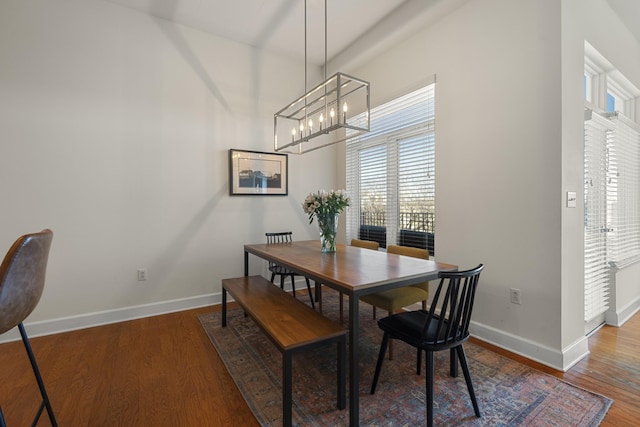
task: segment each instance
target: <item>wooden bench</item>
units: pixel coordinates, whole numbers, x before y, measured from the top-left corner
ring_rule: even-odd
[[[236,302],[256,323],[283,354],[283,426],[292,426],[292,354],[335,342],[337,346],[337,408],[344,409],[346,405],[346,331],[308,306],[294,298],[261,276],[245,276],[222,280],[222,327],[227,325],[227,291]]]

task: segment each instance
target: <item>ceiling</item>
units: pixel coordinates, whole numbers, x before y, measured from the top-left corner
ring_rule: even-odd
[[[640,1],[636,0],[606,0],[625,25],[640,43]]]
[[[276,53],[304,61],[305,45],[305,1],[301,0],[107,0],[148,14]],[[340,68],[357,53],[363,59],[385,49],[399,39],[407,37],[421,28],[445,15],[468,0],[327,0],[327,58]],[[324,39],[324,0],[307,0],[307,51],[309,64],[324,65]],[[640,43],[640,0],[606,0],[615,11]]]
[[[151,15],[273,52],[304,61],[305,43],[305,1],[301,0],[106,0],[114,3],[147,13]],[[403,37],[418,29],[428,21],[441,16],[467,0],[327,0],[327,54],[329,62],[365,37],[372,38],[367,45],[376,45],[377,49],[382,49],[392,40]],[[307,44],[308,60],[309,64],[324,65],[324,39],[325,18],[324,0],[307,0]]]

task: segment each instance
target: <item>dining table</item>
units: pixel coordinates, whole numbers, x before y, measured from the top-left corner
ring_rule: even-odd
[[[437,279],[440,272],[458,270],[456,265],[415,258],[341,244],[336,244],[336,251],[331,253],[322,253],[319,240],[271,244],[244,244],[244,275],[249,276],[249,254],[279,264],[316,282],[316,286],[324,285],[348,296],[349,316],[348,328],[349,344],[349,414],[350,426],[359,426],[359,298],[363,295]]]

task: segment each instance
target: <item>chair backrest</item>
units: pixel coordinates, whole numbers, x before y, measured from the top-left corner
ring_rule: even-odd
[[[389,253],[408,256],[416,258],[429,259],[430,254],[428,250],[419,248],[404,246],[392,245],[387,246],[387,253]]]
[[[422,335],[423,343],[428,343],[441,349],[455,346],[469,337],[469,327],[475,296],[480,274],[484,267],[481,263],[476,268],[464,271],[454,272],[443,272],[439,274],[440,281],[432,301]]]
[[[378,250],[379,248],[379,243],[374,241],[363,240],[357,239],[352,239],[351,242],[351,246],[353,246],[374,250]]]
[[[270,244],[284,243],[288,243],[292,242],[292,234],[291,230],[286,232],[266,233],[265,234],[265,235],[267,239],[267,243]]]
[[[8,251],[0,267],[0,334],[5,332],[20,324],[33,310],[37,306],[43,291],[48,260],[53,234],[50,230],[44,230],[38,233],[29,234],[19,237]]]
[[[407,256],[422,259],[429,259],[430,255],[428,250],[419,248],[405,246],[393,245],[389,245],[387,248],[387,253]],[[411,286],[419,288],[429,293],[429,281],[412,285]]]
[[[291,230],[286,232],[269,232],[265,233],[267,240],[267,244],[292,243],[292,234]],[[278,266],[279,265],[269,260],[269,267],[270,269]]]

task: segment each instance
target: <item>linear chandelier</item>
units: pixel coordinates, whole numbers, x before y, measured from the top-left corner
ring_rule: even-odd
[[[285,151],[291,153],[302,154],[347,140],[346,130],[350,129],[349,138],[359,135],[370,130],[370,84],[361,79],[338,72],[327,79],[327,0],[325,0],[325,61],[324,68],[325,80],[311,90],[307,91],[307,0],[305,0],[305,94],[300,97],[274,114],[274,151]]]

